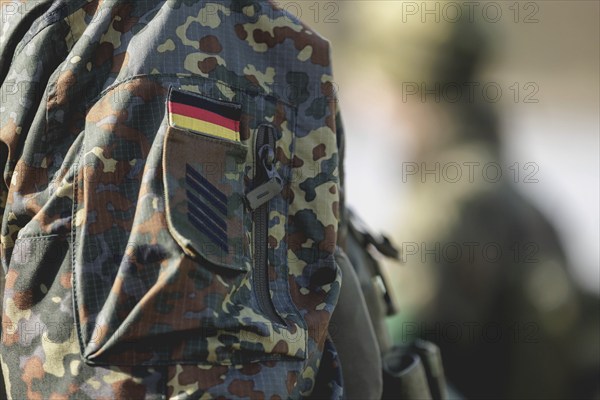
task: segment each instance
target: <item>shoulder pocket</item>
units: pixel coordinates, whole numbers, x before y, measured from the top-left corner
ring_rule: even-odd
[[[215,265],[236,270],[247,270],[244,260],[244,187],[243,176],[247,147],[239,141],[239,129],[240,107],[233,103],[219,101],[171,89],[168,98],[169,125],[164,139],[163,156],[163,174],[167,223],[172,235],[187,254],[193,257],[199,256]]]

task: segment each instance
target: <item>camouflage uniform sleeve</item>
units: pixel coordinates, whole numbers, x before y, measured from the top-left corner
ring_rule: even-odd
[[[15,3],[2,1],[0,5],[0,21],[2,21],[2,29],[0,29],[0,85],[4,82],[10,65],[10,62],[18,41],[16,33],[18,33],[18,27],[24,25],[24,17],[17,14],[10,20],[8,14]],[[1,218],[4,214],[7,197],[7,186],[4,177],[5,166],[8,160],[8,153],[7,138],[3,128],[3,123],[0,128],[0,213]],[[0,272],[0,311],[3,305],[5,274],[3,268]],[[0,398],[7,398],[4,385],[4,376],[0,367]],[[3,111],[1,106],[5,99],[1,99],[0,108],[0,118]],[[3,246],[0,245],[0,258],[2,258]],[[2,324],[0,324],[0,336],[2,333]]]
[[[14,52],[18,45],[37,19],[52,5],[52,0],[39,0],[37,1],[22,2],[14,1],[0,1],[0,20],[2,24],[0,31],[0,85],[4,82],[10,66]]]
[[[335,129],[335,105],[326,111],[331,76],[327,45],[310,30],[266,2],[227,2],[208,2],[43,0],[34,2],[2,1],[2,5],[39,5],[37,13],[24,6],[22,13],[0,28],[0,96],[12,95],[13,73],[26,78],[18,80],[20,93],[38,93],[22,104],[2,101],[20,121],[14,121],[1,111],[0,140],[4,182],[11,182],[6,211],[2,232],[13,248],[16,239],[24,239],[26,254],[36,254],[36,262],[3,256],[15,264],[10,272],[24,265],[31,273],[21,275],[24,290],[41,288],[36,279],[43,264],[56,292],[44,291],[33,305],[27,296],[14,319],[37,328],[38,321],[65,329],[52,329],[53,338],[42,346],[43,330],[35,330],[26,346],[17,340],[22,331],[15,329],[13,347],[3,344],[1,353],[7,389],[14,398],[32,397],[35,392],[67,397],[69,389],[90,397],[131,398],[182,392],[233,398],[238,387],[241,399],[250,391],[296,398],[313,390],[315,372],[324,347],[327,324],[339,292],[340,276],[333,259],[337,220],[341,221],[335,174],[338,159],[334,131],[341,140],[342,128]],[[166,173],[162,150],[177,142],[165,133],[176,131],[168,122],[168,88],[209,96],[213,102],[232,101],[243,105],[239,131],[245,143],[232,145],[239,149],[255,143],[257,127],[264,123],[282,134],[275,142],[279,171],[289,176],[291,191],[282,193],[264,225],[271,248],[290,274],[274,274],[270,282],[262,278],[264,292],[275,297],[276,312],[288,317],[285,324],[267,324],[263,309],[249,299],[254,288],[250,272],[228,271],[218,274],[203,266],[205,261],[186,256],[167,224],[165,182],[185,180],[185,168],[177,169],[178,176]],[[30,191],[33,211],[21,207],[13,219],[12,192],[25,185],[36,186],[36,175],[44,184]],[[202,148],[212,165],[222,165],[202,146],[207,140],[193,137],[194,149]],[[284,89],[296,84],[313,96],[290,97]],[[15,184],[9,180],[17,161],[28,169]],[[31,237],[18,236],[34,214],[47,217],[29,224]],[[216,322],[236,335],[233,341],[214,328]],[[244,232],[249,232],[253,221],[238,214],[231,220],[247,222]],[[249,369],[228,368],[233,364],[252,364],[252,382],[248,377]],[[138,265],[144,267],[144,279],[130,279]],[[250,247],[248,238],[236,238],[236,249]],[[95,339],[98,316],[102,322],[103,340]],[[205,158],[192,154],[181,159],[200,164]],[[215,316],[209,327],[196,311]],[[11,279],[7,279],[6,300],[13,299]],[[44,377],[33,384],[23,379],[38,373]],[[114,188],[100,196],[94,195],[100,185]],[[236,168],[234,183],[248,183]],[[188,301],[175,302],[178,293],[190,293]],[[248,151],[247,166],[255,162],[256,151]],[[59,182],[61,191],[51,191],[50,182]],[[112,289],[115,281],[124,290],[117,295]],[[30,38],[31,52],[20,50]],[[56,160],[50,173],[45,160]],[[241,199],[230,200],[241,211]],[[46,255],[52,258],[52,268],[47,268]],[[305,174],[302,183],[291,178]],[[151,292],[149,301],[137,301]],[[241,160],[232,150],[230,159]],[[101,264],[110,274],[95,268]],[[194,283],[210,281],[210,287]],[[32,239],[42,233],[43,241]]]
[[[52,0],[43,0],[32,2],[0,1],[0,20],[2,24],[0,31],[0,87],[4,84],[10,69],[13,57],[19,45],[27,33],[39,18],[52,4]],[[10,153],[9,148],[20,140],[15,130],[11,129],[5,120],[6,116],[3,105],[7,100],[7,95],[14,94],[3,90],[0,99],[0,217],[4,220],[3,216],[6,208],[10,178]],[[3,305],[6,265],[0,272],[0,310],[4,309]],[[4,385],[4,374],[0,368],[0,398],[7,398]],[[0,259],[4,260],[4,246],[3,243],[0,247]],[[2,335],[2,324],[0,324],[0,335]]]

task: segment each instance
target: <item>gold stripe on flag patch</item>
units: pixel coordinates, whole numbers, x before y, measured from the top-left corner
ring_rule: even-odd
[[[240,141],[239,132],[228,129],[219,125],[193,118],[175,114],[171,114],[171,122],[173,126],[184,129],[187,129],[200,132],[212,136],[220,137],[221,138],[236,141]]]

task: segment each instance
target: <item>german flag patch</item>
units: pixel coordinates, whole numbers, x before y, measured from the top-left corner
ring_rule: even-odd
[[[241,116],[241,106],[234,103],[212,99],[202,96],[172,89],[170,92],[167,104],[169,117],[169,123],[171,126],[200,133],[205,135],[240,142],[239,128],[239,124]]]

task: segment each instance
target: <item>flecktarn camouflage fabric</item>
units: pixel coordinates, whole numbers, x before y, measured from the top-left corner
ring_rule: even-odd
[[[16,399],[211,398],[301,398],[313,394],[317,373],[329,379],[320,385],[330,397],[341,397],[340,368],[326,329],[339,294],[340,272],[334,260],[340,204],[338,130],[328,42],[270,2],[244,0],[222,1],[3,1],[0,56],[0,161],[3,168],[1,245],[5,284],[3,296],[1,365],[8,396]],[[265,183],[268,194],[248,206],[247,195]]]

